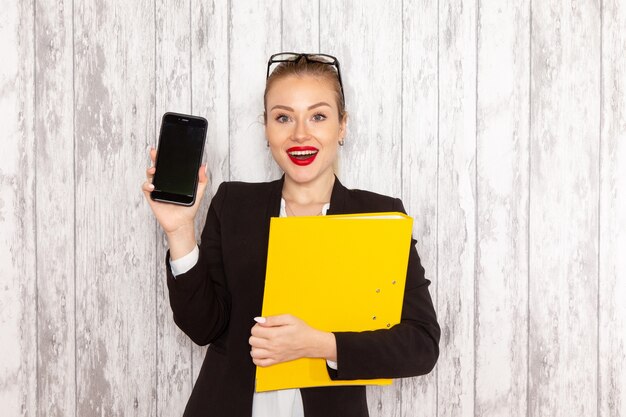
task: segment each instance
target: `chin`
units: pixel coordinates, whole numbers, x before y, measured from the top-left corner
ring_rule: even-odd
[[[285,171],[285,175],[291,179],[293,181],[299,183],[308,183],[314,180],[320,176],[316,175],[313,175],[309,173],[296,172],[290,171]]]
[[[303,170],[290,170],[284,171],[286,176],[287,176],[293,181],[297,183],[304,184],[312,182],[323,178],[327,176],[334,176],[334,172],[331,168],[331,170],[320,172],[316,170],[312,171],[303,172]]]

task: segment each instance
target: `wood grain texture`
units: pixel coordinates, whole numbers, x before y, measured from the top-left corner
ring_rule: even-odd
[[[155,146],[162,113],[169,110],[193,112],[210,121],[205,157],[211,184],[195,224],[200,231],[212,195],[222,180],[264,181],[281,175],[265,145],[262,119],[265,66],[270,54],[283,50],[331,52],[341,60],[350,117],[345,147],[341,149],[340,176],[345,185],[402,197],[407,210],[415,219],[415,234],[442,328],[441,355],[434,374],[395,382],[390,388],[368,388],[371,416],[626,416],[626,317],[623,249],[626,245],[626,6],[618,0],[496,2],[375,1],[197,0],[43,2],[6,1],[0,11],[0,124],[3,128],[0,173],[0,405],[2,416],[180,416],[207,349],[193,346],[173,322],[164,280],[165,241],[138,187],[143,182],[149,146]]]
[[[532,3],[531,101],[530,244],[529,302],[530,306],[529,344],[530,356],[529,414],[533,416],[597,416],[597,404],[598,230],[598,176],[600,117],[600,8],[596,1],[573,2],[552,0]]]
[[[359,188],[397,197],[401,195],[401,184],[398,180],[401,175],[401,111],[402,37],[402,8],[400,2],[379,2],[372,0],[357,2],[321,0],[320,14],[324,23],[320,28],[320,50],[337,57],[340,61],[348,115],[348,124],[345,145],[340,151],[339,176],[344,184],[350,188]],[[376,175],[372,175],[373,166],[376,170]]]
[[[158,0],[156,4],[155,12],[156,26],[155,69],[156,132],[160,131],[161,118],[165,112],[192,113],[191,102],[191,17],[190,0]],[[194,381],[192,375],[192,342],[174,323],[169,301],[165,270],[166,254],[168,247],[166,238],[161,228],[157,225],[156,299],[157,303],[157,416],[181,415],[190,394]]]
[[[281,0],[266,0],[262,1],[244,0],[230,2],[229,42],[230,46],[230,71],[229,75],[230,97],[230,175],[232,180],[251,181],[265,181],[278,178],[281,173],[266,145],[263,123],[263,94],[265,85],[266,67],[269,56],[280,51],[281,45],[280,13],[281,7]]]
[[[75,63],[76,254],[77,416],[117,415],[134,416],[156,416],[156,317],[154,267],[156,260],[154,236],[154,223],[139,187],[145,178],[146,154],[154,136],[154,21],[154,3],[146,0],[134,2],[93,0],[75,3]]]
[[[4,131],[0,140],[3,156],[0,167],[0,407],[2,414],[8,416],[33,417],[38,415],[37,388],[37,359],[36,272],[36,197],[34,193],[36,170],[35,160],[36,148],[34,130],[35,77],[34,72],[34,37],[35,31],[33,2],[8,2],[0,10],[0,55],[2,59],[0,66],[0,124]]]
[[[281,51],[306,53],[315,52],[325,52],[320,50],[320,0],[313,1],[309,0],[282,0],[282,12],[281,23],[282,27],[281,42]]]
[[[412,0],[403,2],[403,6],[402,123],[402,199],[407,213],[414,218],[414,237],[417,241],[417,249],[426,272],[426,277],[431,281],[430,292],[435,304],[438,283],[437,270],[437,237],[438,117],[438,16],[437,1]],[[403,380],[401,400],[402,416],[431,417],[437,415],[437,370],[426,376]]]
[[[73,63],[73,41],[72,4],[61,1],[57,3],[38,2],[36,6],[36,92],[37,100],[35,134],[37,138],[37,164],[39,175],[36,184],[37,206],[37,253],[38,297],[37,301],[38,321],[38,397],[39,411],[42,416],[62,417],[76,409],[75,342],[74,217],[74,194]],[[56,181],[46,181],[53,177]]]
[[[478,16],[477,69],[477,147],[476,151],[477,177],[477,251],[475,285],[476,289],[475,358],[475,416],[510,416],[527,417],[528,303],[528,191],[530,31],[530,2],[482,0],[479,4]]]
[[[229,67],[228,24],[229,14],[228,3],[223,1],[214,1],[192,0],[191,41],[192,105],[193,113],[207,118],[208,128],[204,156],[210,183],[196,218],[196,236],[200,238],[210,201],[220,183],[229,179],[229,158],[230,154],[229,143]],[[206,347],[199,347],[192,343],[192,380],[196,382],[206,351]]]
[[[210,181],[210,190],[209,197],[216,192],[220,183],[229,179],[229,160],[230,156],[229,139],[229,29],[228,25],[229,17],[228,2],[215,0],[209,2],[198,0],[192,0],[191,6],[192,10],[191,35],[192,107],[195,114],[201,115],[208,120],[208,130],[205,148],[205,160]],[[203,223],[205,216],[200,216]]]
[[[603,417],[626,416],[626,302],[626,279],[626,258],[623,254],[626,243],[626,62],[624,58],[626,54],[626,4],[622,1],[604,1],[602,13],[602,103],[600,180],[599,305],[599,383],[598,389],[599,403],[598,414]]]
[[[474,414],[475,275],[476,227],[476,163],[475,158],[476,124],[476,10],[459,0],[448,3],[439,3],[439,121],[438,232],[437,310],[442,331],[438,368],[438,416],[470,416]]]
[[[344,147],[340,149],[339,178],[348,188],[359,188],[399,197],[401,193],[401,123],[402,25],[402,6],[400,2],[386,3],[373,1],[349,2],[321,1],[320,12],[324,22],[320,27],[320,51],[336,56],[340,60],[348,115],[348,124]],[[401,412],[400,402],[401,382],[395,381],[394,385],[383,387],[368,387],[368,401],[371,416],[399,416]],[[372,175],[372,168],[376,166],[376,174]],[[364,28],[376,28],[376,30],[364,30]],[[386,36],[377,36],[382,32]]]

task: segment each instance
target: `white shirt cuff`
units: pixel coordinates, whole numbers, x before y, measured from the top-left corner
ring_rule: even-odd
[[[337,370],[337,362],[329,360],[326,360],[328,367],[329,367],[334,370]]]
[[[175,277],[185,273],[195,266],[199,258],[199,250],[197,244],[191,252],[184,256],[176,260],[169,260],[170,265],[172,273]]]

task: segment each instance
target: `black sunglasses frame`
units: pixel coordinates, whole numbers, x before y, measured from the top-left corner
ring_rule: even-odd
[[[344,106],[345,106],[345,95],[342,80],[339,62],[336,57],[330,55],[318,53],[305,53],[285,52],[281,52],[270,56],[267,67],[266,80],[269,78],[270,74],[271,65],[286,62],[297,62],[303,58],[308,62],[318,63],[335,66],[337,72],[338,80],[340,85],[341,93]],[[332,62],[323,61],[319,59],[315,59],[315,57],[322,57],[330,59]],[[286,59],[275,59],[278,57],[283,55],[288,56]]]

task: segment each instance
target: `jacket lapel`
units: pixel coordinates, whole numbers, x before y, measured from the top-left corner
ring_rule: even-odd
[[[266,207],[266,216],[268,227],[269,229],[269,219],[272,217],[278,217],[280,214],[280,202],[282,194],[282,190],[284,182],[284,174],[280,179],[271,183],[271,188],[268,194],[268,199]]]
[[[346,199],[348,192],[347,187],[343,186],[337,177],[335,175],[335,180],[331,194],[330,206],[326,214],[347,214]]]

